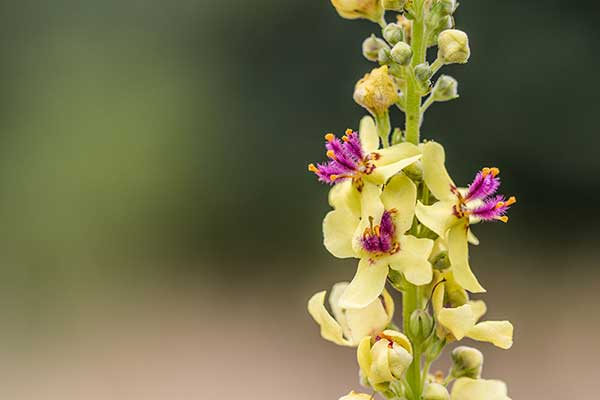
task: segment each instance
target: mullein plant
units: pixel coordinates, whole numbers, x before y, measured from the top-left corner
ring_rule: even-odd
[[[351,392],[339,400],[367,400],[377,396],[398,400],[508,400],[506,385],[502,381],[482,378],[483,354],[475,348],[460,346],[451,351],[452,366],[446,375],[429,371],[447,345],[465,338],[487,342],[503,349],[512,347],[513,327],[509,321],[480,321],[487,309],[483,300],[471,300],[468,294],[486,292],[469,265],[469,246],[479,244],[471,226],[482,221],[508,222],[507,211],[517,200],[498,193],[500,183],[498,167],[483,167],[469,185],[459,186],[452,180],[445,166],[445,151],[440,143],[421,139],[420,130],[424,113],[432,104],[458,98],[456,79],[446,75],[435,76],[444,65],[466,63],[471,55],[467,34],[454,28],[455,0],[331,0],[339,15],[348,19],[364,18],[381,25],[381,38],[371,34],[362,45],[363,56],[379,65],[356,83],[353,99],[371,115],[363,117],[356,131],[349,128],[341,138],[331,133],[324,135],[327,161],[307,166],[321,182],[330,185],[329,202],[332,209],[323,220],[324,245],[334,257],[358,259],[353,281],[335,284],[327,297],[326,290],[315,294],[308,302],[308,311],[319,326],[323,338],[338,345],[356,348],[361,383],[366,393]],[[391,289],[402,293],[402,326],[394,325],[394,302],[385,284]],[[405,115],[405,127],[392,129],[389,107],[398,107]],[[426,59],[426,49],[438,45],[437,58],[430,64]],[[395,14],[396,22],[386,23],[386,12]]]

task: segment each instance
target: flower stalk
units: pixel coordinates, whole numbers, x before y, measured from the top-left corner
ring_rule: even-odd
[[[366,59],[379,64],[355,84],[353,99],[371,114],[361,120],[358,132],[349,128],[341,138],[329,133],[325,135],[327,162],[307,166],[321,182],[330,185],[329,202],[332,208],[323,221],[324,246],[334,257],[359,259],[353,281],[335,284],[329,296],[330,313],[325,304],[326,291],[318,292],[309,301],[309,312],[320,327],[322,338],[342,346],[357,347],[357,359],[361,373],[361,383],[373,394],[349,393],[343,400],[372,399],[375,394],[392,400],[485,399],[509,400],[503,381],[481,379],[483,357],[479,351],[462,346],[452,352],[453,365],[447,376],[430,376],[429,370],[448,344],[466,337],[507,349],[512,346],[513,326],[509,321],[479,321],[488,309],[483,301],[470,299],[468,294],[485,292],[469,265],[469,245],[479,243],[470,228],[480,221],[508,221],[507,211],[516,201],[514,196],[506,197],[497,193],[500,185],[498,167],[483,167],[467,187],[457,187],[446,169],[444,148],[436,142],[420,140],[423,115],[433,104],[458,98],[457,80],[442,74],[433,85],[431,79],[445,64],[466,63],[470,56],[467,34],[454,28],[456,0],[331,0],[339,14],[348,19],[364,18],[382,26],[383,40],[372,35],[363,42],[362,51]],[[392,288],[402,293],[402,333],[393,321],[394,303],[385,287],[388,282]],[[391,123],[389,108],[395,105],[406,114],[404,131]],[[427,48],[438,42],[438,55],[431,65],[426,60]],[[385,12],[399,12],[397,23],[386,24]]]

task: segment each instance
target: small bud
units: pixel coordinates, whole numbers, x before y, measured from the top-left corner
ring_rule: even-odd
[[[395,44],[391,51],[391,56],[394,62],[400,65],[405,66],[409,65],[413,55],[412,48],[406,43],[401,41]]]
[[[406,0],[383,0],[383,6],[385,10],[387,10],[401,12],[403,11]]]
[[[384,47],[379,50],[378,57],[378,62],[382,65],[387,65],[391,63],[392,62],[390,49],[388,47]]]
[[[452,15],[456,9],[457,5],[456,0],[441,0],[439,1],[440,7],[440,13],[443,15]]]
[[[378,38],[374,35],[371,36],[364,40],[362,44],[362,51],[365,58],[370,61],[378,61],[378,55],[380,50],[388,47],[384,40]]]
[[[399,25],[395,23],[389,23],[383,30],[383,36],[385,40],[393,46],[397,43],[404,40],[404,32],[403,28]]]
[[[451,373],[453,377],[457,378],[464,377],[475,379],[479,379],[481,376],[481,372],[483,364],[483,354],[477,349],[465,346],[459,346],[452,351],[451,355],[453,362]]]
[[[438,383],[428,383],[424,389],[422,399],[425,400],[449,400],[450,396],[446,388]]]
[[[468,40],[468,36],[462,31],[454,29],[449,29],[440,33],[438,39],[438,56],[445,64],[460,63],[466,63],[470,56],[470,50]]]
[[[418,64],[414,69],[415,77],[421,82],[423,83],[429,81],[429,80],[433,75],[433,73],[430,67],[429,63],[425,62],[426,63]]]
[[[426,310],[416,309],[411,315],[409,321],[409,334],[413,342],[418,343],[422,343],[429,338],[433,331],[433,320],[430,314]]]
[[[448,251],[441,251],[429,260],[433,268],[438,270],[442,270],[446,269],[450,267],[450,261],[448,253]]]
[[[340,16],[347,19],[354,19],[363,18],[368,19],[376,23],[380,21],[383,15],[384,11],[381,0],[331,0],[331,2]]]
[[[442,75],[437,81],[432,91],[432,95],[435,101],[441,102],[450,100],[454,99],[458,97],[457,89],[458,83],[455,79],[451,77],[446,75]]]
[[[399,98],[397,86],[395,82],[388,72],[388,66],[384,66],[374,69],[357,82],[353,97],[356,102],[378,117],[383,116],[390,106],[397,102]]]

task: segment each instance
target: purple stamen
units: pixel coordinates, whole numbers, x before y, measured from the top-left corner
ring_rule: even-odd
[[[486,199],[484,198],[494,195],[498,189],[500,185],[500,180],[495,174],[488,171],[479,171],[473,181],[468,188],[468,192],[464,200]]]
[[[383,214],[381,220],[380,225],[370,227],[366,229],[361,239],[362,248],[367,252],[376,255],[391,254],[398,251],[398,245],[395,239],[395,228],[392,217],[392,213],[396,210],[386,211]]]
[[[327,141],[326,146],[328,159],[330,160],[326,163],[321,163],[316,166],[309,164],[309,170],[315,173],[321,182],[332,184],[345,179],[351,179],[355,180],[360,191],[360,176],[366,174],[370,174],[375,168],[371,161],[378,158],[376,153],[365,155],[363,151],[358,133],[347,129],[345,136],[341,140],[337,138],[332,134],[327,134],[325,137]]]

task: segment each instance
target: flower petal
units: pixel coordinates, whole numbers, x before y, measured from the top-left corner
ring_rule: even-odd
[[[329,192],[329,204],[335,209],[348,209],[356,215],[360,216],[360,194],[354,185],[353,185],[351,180],[348,179],[334,185]]]
[[[384,211],[384,206],[381,200],[381,190],[379,186],[369,182],[365,182],[361,196],[361,219],[355,228],[353,235],[352,245],[355,253],[359,253],[362,249],[361,246],[360,239],[365,229],[370,226],[370,219],[372,219],[375,225],[379,224]]]
[[[412,225],[414,216],[417,192],[417,188],[410,178],[402,174],[398,174],[390,179],[383,191],[381,198],[386,210],[395,209],[397,212],[393,215],[395,227],[398,234],[402,234],[408,231]]]
[[[360,342],[357,349],[357,360],[360,368],[365,376],[368,377],[371,368],[372,360],[370,349],[371,349],[371,337],[364,337]]]
[[[375,300],[382,292],[385,285],[388,272],[387,260],[378,259],[372,264],[368,258],[362,258],[359,263],[357,271],[352,281],[343,294],[339,301],[340,306],[348,309],[353,308],[363,308]]]
[[[364,116],[360,121],[359,130],[359,136],[362,147],[363,153],[368,154],[377,151],[379,148],[379,138],[376,127],[375,123],[372,117],[368,116]]]
[[[423,156],[419,155],[416,155],[411,157],[405,158],[390,164],[384,165],[378,165],[370,175],[367,175],[367,179],[377,184],[384,184],[391,177],[399,172],[404,168],[410,165],[419,160]]]
[[[348,346],[353,346],[350,342],[344,338],[342,328],[326,309],[324,305],[326,291],[321,291],[312,296],[308,303],[308,310],[310,314],[320,327],[321,329],[321,335],[323,338],[339,345]]]
[[[351,334],[351,341],[357,343],[364,337],[373,335],[383,331],[389,322],[388,314],[383,305],[381,297],[377,297],[375,300],[364,308],[358,309],[350,309],[346,310],[346,317]]]
[[[471,306],[467,304],[454,308],[442,308],[438,314],[438,319],[441,324],[450,331],[457,340],[461,340],[471,330],[475,324],[475,318]]]
[[[439,143],[433,142],[428,142],[422,145],[422,151],[423,157],[422,162],[423,168],[424,180],[433,195],[440,201],[452,199],[455,198],[450,189],[454,184],[445,167],[445,154],[444,149]]]
[[[433,275],[433,271],[431,265],[428,260],[430,254],[434,243],[431,239],[419,238],[412,236],[400,236],[400,251],[390,256],[389,261],[391,268],[404,274],[405,278],[410,282],[416,285],[425,285],[431,282]]]
[[[507,396],[507,388],[504,382],[497,380],[491,380],[464,378],[464,377],[456,380],[453,386],[451,396],[451,400],[510,400]]]
[[[421,153],[418,147],[411,143],[404,142],[389,147],[378,150],[377,152],[380,156],[379,159],[374,161],[374,165],[377,167],[393,164],[399,161],[417,156],[421,156]]]
[[[471,229],[469,229],[468,234],[468,242],[473,245],[476,246],[480,244],[480,242],[477,236],[473,233]]]
[[[365,394],[352,391],[347,395],[340,398],[338,399],[341,400],[372,400],[372,395]]]
[[[487,311],[487,307],[484,301],[482,300],[473,300],[468,302],[472,307],[473,313],[475,317],[476,321],[478,321]]]
[[[327,214],[323,221],[323,225],[324,245],[331,254],[339,258],[347,258],[354,257],[355,253],[353,249],[353,237],[360,221],[352,212],[346,209],[335,209]]]
[[[486,291],[480,284],[475,276],[472,272],[469,264],[468,247],[468,225],[461,223],[452,227],[448,233],[448,248],[451,267],[454,277],[461,286],[472,293],[481,293]]]
[[[352,338],[350,330],[346,317],[346,313],[344,309],[339,306],[339,300],[341,296],[349,284],[348,282],[340,282],[335,284],[334,284],[329,295],[329,305],[331,310],[333,314],[334,319],[339,323],[343,331],[344,337],[348,338]]]
[[[446,239],[446,234],[449,228],[458,221],[457,217],[453,214],[453,203],[449,201],[439,201],[429,206],[424,205],[420,202],[417,203],[415,211],[417,217],[420,222],[442,238]]]
[[[502,349],[508,349],[512,347],[513,341],[513,333],[514,329],[512,324],[508,321],[486,321],[477,324],[467,332],[466,336],[479,341],[489,342]]]

